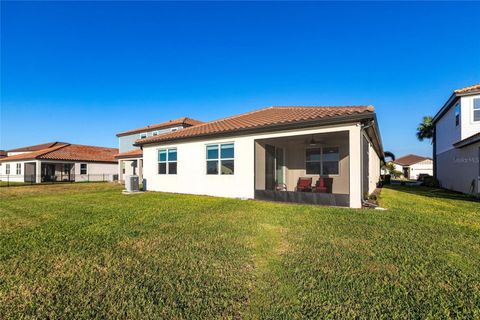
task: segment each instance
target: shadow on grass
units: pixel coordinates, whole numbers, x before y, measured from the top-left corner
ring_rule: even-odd
[[[441,199],[445,199],[452,200],[474,202],[480,202],[480,199],[475,197],[476,196],[468,195],[451,191],[445,189],[420,186],[404,185],[406,186],[398,185],[385,185],[384,188],[406,193],[422,196]]]

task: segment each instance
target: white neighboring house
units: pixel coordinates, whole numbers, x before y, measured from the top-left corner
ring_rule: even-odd
[[[408,179],[412,179],[417,180],[420,174],[428,175],[433,176],[433,161],[431,158],[410,154],[392,161],[395,167],[395,170],[402,172],[403,176]]]
[[[139,139],[156,136],[161,134],[178,131],[179,130],[202,123],[203,122],[186,117],[177,119],[171,120],[164,122],[118,133],[117,136],[119,140],[119,152],[115,157],[118,161],[118,173],[119,181],[124,181],[124,177],[127,175],[138,175],[141,182],[143,176],[143,150],[137,146],[134,146],[135,141]]]
[[[225,197],[333,205],[360,208],[365,197],[374,191],[380,176],[380,162],[384,155],[375,113],[372,106],[355,106],[351,107],[272,107],[193,126],[178,131],[137,140],[135,145],[143,147],[144,177],[147,181],[148,190]],[[300,178],[312,179],[311,187],[315,192],[300,192],[296,185]]]
[[[81,181],[112,181],[117,179],[117,160],[113,157],[118,153],[118,149],[93,146],[80,145],[61,142],[52,142],[4,151],[4,157],[0,157],[0,181],[21,182],[27,182],[36,183],[54,181],[76,182]]]
[[[480,120],[480,84],[472,86],[456,90],[452,94],[445,104],[435,116],[433,120],[435,128],[435,135],[433,141],[434,152],[435,176],[443,188],[470,194],[480,195]]]

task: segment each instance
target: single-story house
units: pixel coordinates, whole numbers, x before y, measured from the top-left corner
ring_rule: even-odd
[[[342,107],[271,107],[200,124],[165,134],[138,139],[134,145],[143,147],[143,174],[148,190],[157,191],[250,199],[271,200],[342,206],[360,208],[365,198],[374,191],[380,176],[380,161],[385,157],[375,112],[373,106],[346,106]]]
[[[450,97],[440,109],[433,119],[433,123],[435,128],[433,142],[434,164],[434,174],[443,188],[474,195],[480,196],[480,84],[476,84],[465,88],[454,90]]]
[[[102,147],[73,144],[62,142],[51,142],[43,144],[13,149],[6,151],[6,157],[0,158],[0,180],[16,182],[28,182],[37,183],[51,181],[102,181],[107,180],[112,181],[117,179],[117,161],[114,156],[118,153],[118,149]]]
[[[137,146],[134,146],[135,141],[143,138],[155,136],[170,132],[174,132],[182,129],[202,123],[201,121],[185,117],[181,118],[175,119],[160,123],[146,126],[118,133],[117,135],[119,142],[119,152],[115,157],[118,161],[118,176],[120,182],[124,181],[124,177],[130,175],[137,175],[141,181],[143,177],[143,150]]]
[[[433,160],[430,158],[411,154],[398,158],[391,162],[395,165],[395,170],[402,172],[403,176],[408,179],[418,179],[420,175],[428,175],[433,176]]]

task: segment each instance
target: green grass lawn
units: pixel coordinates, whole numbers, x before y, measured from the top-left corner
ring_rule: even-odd
[[[458,195],[420,187],[384,187],[380,200],[387,211],[346,209],[157,193],[122,195],[120,186],[104,183],[0,188],[0,319],[21,318],[243,318],[432,318],[480,318],[480,203]]]
[[[15,186],[31,184],[31,183],[20,182],[10,181],[0,181],[0,187]]]

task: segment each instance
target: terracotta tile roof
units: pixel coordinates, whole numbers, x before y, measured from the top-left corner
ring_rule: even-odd
[[[455,94],[464,94],[478,91],[479,93],[480,91],[480,84],[477,84],[463,88],[455,90],[454,91]]]
[[[19,154],[11,156],[10,156],[0,159],[0,161],[4,161],[23,160],[27,160],[36,159],[40,156],[46,153],[54,151],[67,145],[58,145],[53,147],[35,151],[24,153]]]
[[[134,149],[136,150],[132,150],[125,152],[116,154],[115,157],[116,159],[131,158],[136,158],[143,157],[143,150],[141,149]]]
[[[7,152],[4,150],[0,150],[0,157],[6,157],[7,156]]]
[[[36,151],[45,149],[50,148],[56,146],[62,145],[66,145],[68,143],[60,142],[48,142],[50,143],[46,143],[30,146],[13,149],[7,150],[7,152],[25,152]]]
[[[182,125],[186,127],[194,126],[203,123],[202,121],[197,120],[186,117],[182,117],[182,118],[175,119],[160,123],[146,126],[141,128],[134,129],[118,133],[117,137],[148,131],[165,128],[173,126],[177,126]]]
[[[114,156],[118,153],[118,148],[110,148],[91,146],[72,144],[62,144],[60,145],[56,145],[52,147],[27,153],[1,158],[0,161],[5,162],[19,160],[30,160],[35,159],[73,161],[104,162],[109,162],[116,163],[117,161]]]
[[[270,127],[280,125],[292,124],[339,117],[352,115],[369,114],[373,114],[374,110],[373,106],[324,106],[320,107],[292,106],[284,107],[270,107],[201,124],[186,128],[178,131],[136,140],[136,143],[141,144],[158,142],[214,134],[226,133],[244,130]]]
[[[410,154],[399,158],[398,158],[394,161],[393,162],[400,165],[405,166],[409,166],[425,160],[431,160],[431,158],[421,156]]]

